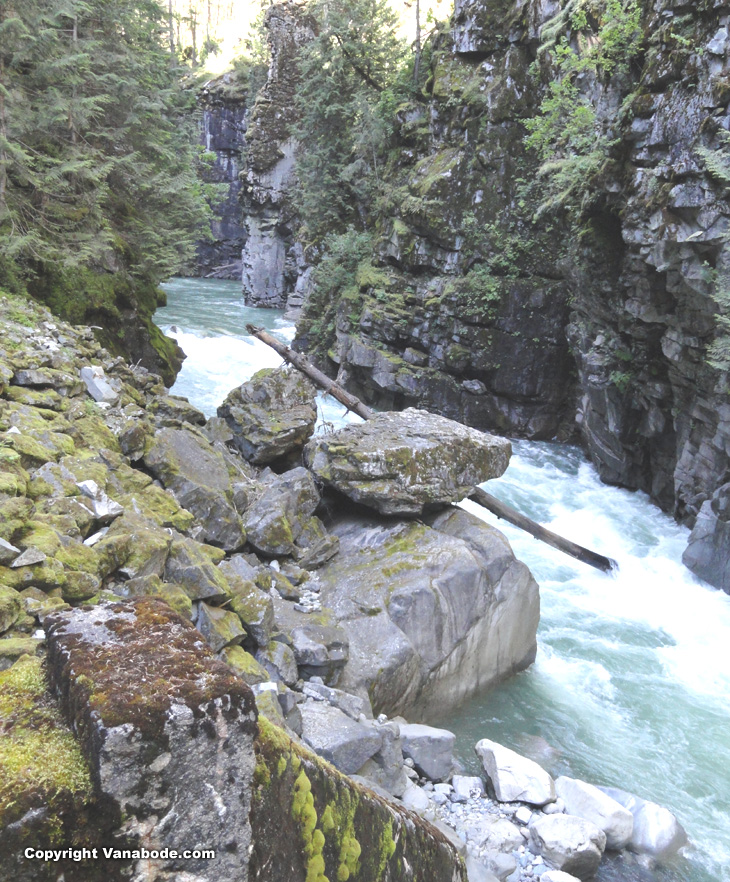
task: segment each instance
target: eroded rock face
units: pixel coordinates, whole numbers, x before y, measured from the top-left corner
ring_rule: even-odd
[[[287,295],[294,287],[299,269],[303,269],[300,252],[295,249],[292,233],[293,211],[287,196],[292,183],[295,158],[297,113],[294,94],[299,77],[297,54],[299,49],[314,37],[314,21],[306,14],[304,0],[287,0],[270,6],[266,18],[271,58],[268,79],[251,113],[247,136],[248,140],[247,167],[244,173],[244,190],[243,205],[247,238],[242,255],[242,277],[244,297],[248,305],[282,308],[286,303]]]
[[[481,482],[501,476],[508,464],[512,448],[507,440],[488,435],[425,411],[408,409],[400,413],[382,413],[363,423],[348,426],[330,435],[315,438],[305,449],[305,463],[318,478],[355,501],[388,515],[413,515],[463,499]]]
[[[215,201],[211,229],[212,239],[198,242],[196,258],[196,274],[205,277],[241,280],[241,252],[246,240],[240,202],[242,186],[241,174],[246,143],[248,104],[247,84],[240,83],[240,79],[248,79],[247,75],[240,77],[234,72],[228,72],[206,84],[199,92],[198,102],[201,111],[200,128],[200,142],[207,152],[216,155],[213,164],[204,170],[203,177],[208,182],[225,186],[224,197]]]
[[[430,704],[441,708],[458,705],[466,696],[528,665],[534,658],[539,610],[538,588],[525,566],[515,560],[506,540],[498,532],[462,510],[452,508],[435,519],[433,527],[411,522],[384,523],[361,516],[342,516],[327,527],[340,539],[340,553],[319,571],[320,598],[349,637],[349,659],[339,675],[338,687],[370,696],[375,712],[415,714]]]
[[[163,603],[147,598],[54,614],[46,619],[49,671],[67,716],[73,721],[101,792],[118,807],[125,836],[149,849],[178,848],[185,842],[216,849],[216,860],[163,860],[153,863],[137,861],[135,872],[161,882],[172,872],[184,870],[202,880],[247,878],[251,826],[249,820],[257,710],[249,687],[206,649],[194,627]],[[145,674],[140,675],[138,660],[144,658]]]
[[[313,433],[317,415],[314,386],[303,375],[293,369],[280,368],[259,371],[247,382],[230,392],[218,410],[219,417],[224,418],[233,434],[233,442],[247,460],[257,464],[268,464],[302,448]]]

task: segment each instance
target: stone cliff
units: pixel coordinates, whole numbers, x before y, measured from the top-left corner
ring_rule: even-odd
[[[576,77],[576,94],[593,109],[597,130],[611,140],[600,172],[587,179],[582,209],[569,218],[557,211],[535,216],[545,187],[538,158],[525,148],[526,121],[535,118],[549,83],[562,75],[540,50],[546,23],[554,28],[562,6],[543,0],[457,0],[452,23],[435,38],[426,95],[398,109],[398,149],[388,165],[393,198],[378,219],[372,263],[334,304],[311,299],[298,345],[317,351],[349,388],[381,408],[421,406],[481,428],[535,438],[579,436],[604,480],[648,493],[657,504],[691,526],[701,516],[685,561],[708,581],[730,589],[726,546],[730,435],[727,376],[708,364],[706,351],[716,334],[715,272],[725,265],[728,210],[724,185],[709,170],[701,152],[722,149],[722,134],[729,128],[728,6],[718,2],[689,3],[684,0],[644,0],[636,5],[642,46],[625,71]],[[579,8],[600,20],[606,5],[569,3],[562,13]],[[565,46],[596,38],[572,32],[563,19]],[[316,332],[307,331],[307,314]]]
[[[198,275],[216,278],[241,279],[241,253],[246,240],[240,203],[242,162],[245,149],[248,112],[247,103],[247,90],[241,86],[241,76],[232,71],[207,84],[201,89],[198,102],[201,113],[201,143],[206,152],[215,156],[205,175],[206,182],[221,185],[218,199],[214,204],[211,225],[212,239],[199,242],[195,269]]]
[[[430,75],[422,95],[396,109],[396,138],[386,169],[390,194],[374,220],[374,253],[359,265],[355,279],[333,299],[312,289],[312,264],[318,257],[296,240],[298,222],[291,198],[296,146],[296,50],[311,38],[314,26],[299,2],[272,5],[268,18],[272,61],[268,81],[252,109],[242,199],[247,237],[242,264],[244,294],[250,305],[305,307],[297,345],[318,355],[349,389],[381,408],[423,407],[480,428],[533,438],[580,438],[605,481],[647,492],[658,505],[695,529],[685,560],[701,577],[729,589],[730,406],[727,401],[727,375],[710,366],[706,351],[718,332],[715,280],[725,270],[728,210],[725,188],[706,156],[724,150],[722,136],[729,129],[728,6],[714,0],[636,0],[640,45],[625,69],[577,75],[576,94],[594,113],[596,137],[608,141],[600,173],[585,176],[581,206],[568,217],[564,211],[538,212],[546,186],[540,159],[524,145],[528,121],[536,119],[550,83],[560,81],[561,71],[544,51],[549,33],[575,48],[592,39],[608,4],[525,0],[457,0],[453,20],[436,34],[430,52]],[[586,16],[586,34],[570,23],[577,11]]]

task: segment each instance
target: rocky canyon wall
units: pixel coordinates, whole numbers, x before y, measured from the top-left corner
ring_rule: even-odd
[[[246,144],[246,134],[248,119],[247,94],[234,71],[208,83],[201,89],[199,99],[201,144],[213,160],[204,175],[206,182],[219,185],[218,197],[214,203],[211,224],[211,238],[198,243],[195,272],[202,277],[240,279],[242,270],[241,253],[246,241],[240,198],[242,186],[241,175]]]
[[[379,220],[373,262],[378,274],[360,273],[359,294],[341,297],[335,307],[325,355],[346,385],[380,407],[422,406],[482,428],[534,438],[568,437],[577,432],[602,477],[608,482],[646,491],[659,506],[691,526],[701,512],[685,561],[711,583],[730,588],[727,543],[730,431],[727,376],[707,364],[707,348],[716,334],[715,271],[724,265],[728,210],[725,188],[710,172],[700,150],[717,151],[729,126],[728,9],[725,3],[646,0],[639,5],[642,46],[627,72],[575,78],[579,94],[595,111],[597,129],[613,136],[603,169],[590,182],[578,228],[556,213],[534,218],[542,193],[537,158],[525,149],[526,121],[536,117],[549,80],[560,75],[548,64],[536,65],[545,26],[560,10],[560,4],[538,0],[458,0],[451,24],[435,40],[426,97],[399,108],[399,154],[389,167],[394,198]],[[590,14],[600,16],[603,4],[583,4]],[[303,335],[301,345],[316,349],[317,340]],[[578,38],[565,31],[566,46]]]

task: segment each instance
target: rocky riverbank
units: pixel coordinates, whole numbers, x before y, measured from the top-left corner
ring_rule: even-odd
[[[280,880],[284,859],[292,879],[361,868],[361,879],[444,878],[463,879],[457,852],[468,858],[469,879],[524,880],[560,866],[587,878],[605,846],[606,832],[584,826],[596,819],[549,780],[544,800],[522,791],[501,791],[499,763],[485,761],[484,780],[456,775],[452,733],[403,720],[451,705],[532,662],[539,612],[537,585],[500,533],[453,505],[477,483],[503,473],[510,458],[509,443],[419,411],[385,415],[334,434],[312,436],[316,415],[312,386],[288,371],[265,371],[231,392],[213,420],[167,392],[159,378],[102,350],[89,329],[74,329],[25,301],[5,297],[0,303],[4,348],[1,360],[0,663],[5,696],[0,715],[10,736],[0,757],[6,780],[0,801],[0,853],[14,879],[47,878],[21,857],[24,846],[128,844],[168,849],[199,828],[207,846],[252,855],[255,879]],[[234,812],[235,789],[218,788],[213,802],[204,796],[207,778],[226,775],[231,762],[247,805],[233,835],[212,816]],[[94,863],[68,867],[67,880],[97,880],[102,871]],[[196,819],[169,830],[160,818],[162,805],[183,819],[192,804]],[[226,859],[226,879],[248,879],[248,859]],[[182,778],[186,783],[176,808],[161,795]],[[286,859],[271,857],[282,845],[265,831],[273,824],[287,842]],[[162,861],[147,878],[167,879],[173,865]],[[542,830],[553,814],[565,819],[558,833]],[[41,660],[46,656],[57,705],[47,688]],[[515,759],[528,778],[548,777]],[[47,750],[57,759],[50,772],[41,759]],[[129,858],[134,875],[152,869]],[[224,752],[199,740],[206,730]],[[394,870],[405,857],[413,876]]]

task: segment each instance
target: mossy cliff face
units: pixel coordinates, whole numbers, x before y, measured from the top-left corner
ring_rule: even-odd
[[[241,279],[241,252],[245,244],[246,236],[241,213],[240,198],[242,187],[241,174],[246,147],[246,133],[248,122],[248,72],[233,70],[206,84],[199,93],[198,105],[201,112],[200,127],[200,141],[209,162],[202,175],[206,182],[218,185],[216,196],[212,203],[211,239],[198,242],[194,273],[199,276],[226,279]]]
[[[301,346],[317,353],[349,388],[382,408],[421,406],[485,429],[538,438],[579,436],[605,481],[646,491],[664,509],[692,526],[704,501],[703,527],[686,562],[714,583],[730,589],[726,541],[730,425],[726,375],[707,365],[707,349],[716,335],[715,271],[725,268],[728,212],[724,186],[711,172],[701,150],[719,150],[729,119],[727,8],[713,2],[642,0],[636,5],[641,46],[628,64],[575,77],[576,101],[587,102],[605,139],[601,161],[591,174],[571,183],[583,194],[568,213],[552,211],[535,220],[536,210],[547,196],[548,178],[537,173],[541,160],[525,148],[526,121],[537,117],[549,83],[562,76],[547,52],[538,56],[546,25],[560,9],[542,0],[458,0],[452,22],[435,40],[426,100],[406,104],[397,112],[400,144],[386,171],[393,198],[378,220],[374,253],[367,261],[378,275],[363,272],[329,309],[327,333],[299,338]],[[588,2],[580,8],[599,21],[606,4]],[[316,297],[302,327],[323,314]],[[562,32],[577,51],[581,39],[565,25]]]
[[[242,197],[243,211],[247,237],[242,256],[242,280],[244,297],[248,305],[282,308],[292,293],[298,276],[304,269],[301,248],[296,249],[293,234],[296,223],[289,194],[293,178],[297,114],[295,102],[295,92],[299,77],[297,58],[298,49],[312,39],[315,24],[306,12],[304,0],[287,0],[269,7],[266,18],[271,58],[268,78],[251,111]]]
[[[280,730],[263,719],[256,745],[256,766],[251,817],[255,837],[250,867],[251,877],[264,882],[279,882],[284,879],[294,882],[345,882],[350,879],[365,882],[459,882],[466,879],[466,871],[454,848],[443,835],[414,814],[385,801],[370,791],[352,782],[328,764],[293,742]],[[276,847],[263,835],[257,836],[256,831],[277,831]]]
[[[389,195],[376,222],[374,255],[359,268],[355,283],[332,309],[329,333],[301,337],[300,344],[316,351],[351,389],[384,410],[419,406],[483,429],[544,439],[572,432],[572,363],[564,330],[569,313],[567,289],[559,265],[558,233],[533,226],[529,201],[520,195],[520,180],[529,178],[536,165],[524,148],[524,119],[536,113],[540,95],[527,71],[534,57],[527,4],[498,3],[458,4],[451,31],[444,29],[435,39],[425,96],[404,104],[396,111],[397,147],[391,154],[387,170]],[[318,317],[305,311],[303,327]]]

